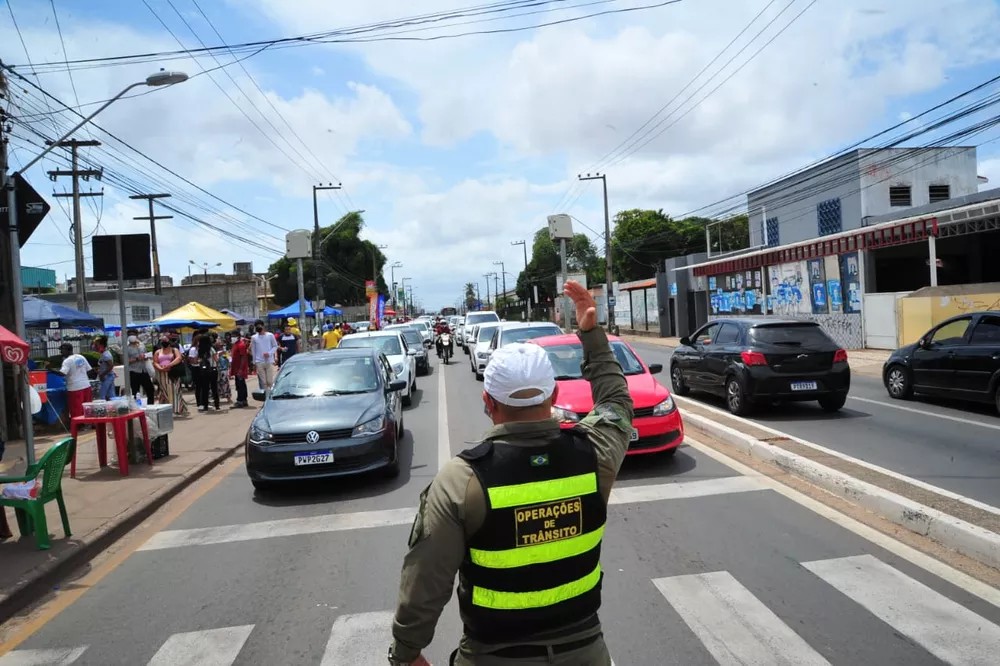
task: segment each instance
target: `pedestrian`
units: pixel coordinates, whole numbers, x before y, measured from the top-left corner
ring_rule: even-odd
[[[496,349],[484,374],[483,407],[494,425],[478,445],[451,459],[422,493],[404,559],[389,664],[427,665],[422,653],[432,639],[441,611],[450,599],[457,573],[459,609],[465,632],[450,661],[457,666],[539,663],[567,666],[608,666],[611,662],[599,622],[602,576],[599,562],[609,494],[629,444],[634,409],[623,372],[611,350],[605,332],[596,325],[596,302],[583,286],[568,280],[563,292],[574,301],[584,355],[583,376],[590,382],[594,409],[571,430],[562,430],[550,411],[558,393],[553,370],[545,349],[531,343],[516,343]]]
[[[227,345],[223,341],[216,338],[214,346],[217,353],[217,387],[219,398],[226,401],[228,403],[232,403],[231,385],[230,375],[229,371],[231,366],[230,353]]]
[[[137,335],[129,335],[127,347],[128,368],[130,380],[130,388],[137,394],[140,388],[146,396],[147,404],[154,404],[156,398],[151,377],[147,369],[147,361],[150,357],[146,352],[145,345],[141,343]]]
[[[258,380],[259,390],[263,391],[270,390],[274,383],[276,355],[278,348],[278,343],[273,333],[266,331],[262,320],[258,319],[255,323],[255,334],[251,337],[250,350]]]
[[[179,416],[187,414],[187,407],[182,395],[181,380],[185,373],[186,369],[183,356],[180,350],[173,344],[169,335],[165,335],[160,338],[159,347],[153,357],[153,363],[157,376],[157,383],[159,387],[159,398],[161,403],[173,405],[173,414]]]
[[[198,371],[195,379],[196,383],[196,400],[198,412],[207,412],[209,407],[209,394],[213,399],[215,411],[220,411],[218,384],[218,357],[211,336],[204,334],[197,339],[196,354]]]
[[[115,395],[115,381],[116,375],[114,371],[114,359],[108,347],[108,340],[106,336],[102,335],[95,338],[92,344],[92,349],[99,354],[97,375],[100,385],[98,392],[98,398],[102,400],[111,400]]]
[[[84,403],[91,401],[93,396],[89,375],[91,367],[87,359],[83,355],[74,353],[72,343],[61,343],[59,348],[63,361],[59,371],[51,371],[66,378],[67,406],[70,418],[84,416]]]
[[[283,363],[292,357],[298,352],[300,337],[294,332],[291,324],[286,324],[284,330],[279,339],[280,351],[281,351],[280,362]]]
[[[240,408],[248,408],[247,395],[247,380],[250,368],[249,357],[249,344],[238,329],[233,334],[233,345],[231,351],[231,358],[229,374],[234,378],[236,389],[236,400],[233,407]]]

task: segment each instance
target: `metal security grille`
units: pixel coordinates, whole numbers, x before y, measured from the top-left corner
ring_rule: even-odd
[[[766,224],[766,245],[770,247],[776,247],[780,245],[779,232],[779,225],[777,217],[772,217],[767,219]]]
[[[817,212],[818,234],[823,236],[842,232],[842,225],[841,202],[839,198],[825,200],[817,205]]]
[[[895,207],[907,207],[912,206],[911,187],[907,185],[908,186],[891,186],[889,189],[890,206]]]

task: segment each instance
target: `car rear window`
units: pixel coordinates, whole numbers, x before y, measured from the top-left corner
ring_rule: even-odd
[[[507,344],[526,341],[530,339],[552,335],[558,335],[563,332],[558,327],[552,326],[541,326],[537,327],[532,327],[518,328],[501,331],[501,344]]]
[[[499,316],[494,312],[483,313],[475,313],[467,315],[466,320],[466,325],[469,326],[486,322],[499,322]]]
[[[811,324],[792,324],[788,325],[757,326],[750,329],[751,337],[754,343],[791,346],[826,346],[835,344],[831,338],[817,325]]]

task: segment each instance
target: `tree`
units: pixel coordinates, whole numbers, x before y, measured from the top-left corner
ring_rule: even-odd
[[[320,228],[319,251],[319,262],[303,259],[305,296],[309,300],[315,299],[316,290],[316,262],[320,267],[320,273],[323,280],[324,297],[328,304],[358,305],[366,302],[365,281],[372,279],[372,272],[374,267],[379,294],[388,294],[388,288],[382,275],[387,257],[370,241],[360,239],[360,233],[365,223],[360,213],[352,212],[345,215],[332,225]],[[295,303],[298,298],[296,266],[297,262],[283,257],[270,266],[269,273],[276,276],[271,281],[272,292],[277,303]]]
[[[466,310],[470,310],[475,309],[477,302],[475,283],[469,282],[464,285],[464,303]]]
[[[531,298],[534,303],[534,288],[537,284],[539,298],[543,303],[555,296],[556,279],[561,274],[561,259],[558,245],[550,239],[548,228],[544,227],[535,233],[532,248],[531,258],[526,269],[520,272],[517,279],[516,292],[521,299]],[[587,274],[588,284],[603,282],[604,260],[597,255],[597,251],[592,241],[584,234],[575,234],[573,238],[567,242],[567,270],[572,273],[583,272]]]

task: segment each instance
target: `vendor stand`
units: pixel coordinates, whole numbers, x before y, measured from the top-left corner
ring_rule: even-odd
[[[0,325],[0,358],[5,363],[16,365],[15,377],[17,381],[27,381],[26,368],[30,347],[25,341],[4,327]],[[0,506],[0,538],[9,538],[11,534],[6,518],[5,510]],[[20,409],[29,410],[31,406],[22,404]],[[28,463],[34,462],[33,451]],[[2,449],[0,449],[0,456],[2,456]],[[2,373],[0,373],[0,379],[2,379]]]

